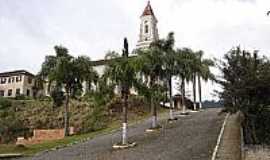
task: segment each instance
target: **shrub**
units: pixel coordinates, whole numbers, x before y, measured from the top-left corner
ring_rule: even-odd
[[[104,107],[102,106],[95,106],[93,109],[92,113],[87,115],[82,124],[82,131],[80,132],[85,133],[95,131],[102,129],[106,127],[108,122],[108,119],[105,113]]]
[[[28,130],[25,126],[24,128],[23,122],[18,118],[14,109],[15,108],[10,107],[10,102],[7,102],[7,101],[3,104],[7,105],[7,103],[9,108],[7,108],[0,110],[0,143],[5,143],[14,142],[18,136],[20,136],[24,135],[27,131]]]
[[[55,106],[58,107],[62,105],[65,98],[64,93],[61,88],[57,87],[56,87],[52,90],[51,95],[53,102],[55,108]]]
[[[37,100],[44,101],[52,101],[52,97],[48,96],[41,96],[37,98],[39,99]]]
[[[10,107],[11,107],[12,104],[10,100],[6,98],[0,97],[0,110],[6,109]]]

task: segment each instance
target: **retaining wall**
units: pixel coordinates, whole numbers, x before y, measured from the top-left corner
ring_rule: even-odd
[[[29,138],[30,139],[26,139],[23,137],[18,137],[17,140],[16,144],[18,145],[19,144],[23,145],[36,144],[41,143],[45,141],[56,140],[63,139],[65,137],[64,133],[64,129],[46,129],[48,130],[40,129],[34,129],[33,133],[33,137]],[[70,127],[70,135],[73,135],[74,133],[74,128],[72,127]]]

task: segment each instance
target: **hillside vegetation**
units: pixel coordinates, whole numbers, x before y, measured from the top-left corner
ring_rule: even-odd
[[[1,118],[0,121],[0,143],[7,143],[14,142],[18,136],[23,136],[27,137],[31,136],[33,129],[48,129],[63,128],[64,124],[64,106],[53,107],[52,101],[48,100],[10,100],[2,98],[0,100],[0,114]],[[76,100],[72,100],[70,104],[70,126],[74,126],[76,133],[86,133],[99,130],[107,127],[109,124],[117,122],[121,120],[121,114],[122,110],[120,98],[116,97],[104,106],[96,106],[95,103],[88,99]],[[133,96],[129,101],[129,118],[130,120],[144,116],[149,110],[146,104],[143,99],[139,97]]]

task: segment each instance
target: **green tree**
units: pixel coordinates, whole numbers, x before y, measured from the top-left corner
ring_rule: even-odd
[[[170,103],[170,118],[171,120],[176,119],[173,115],[173,105],[172,86],[172,77],[176,75],[177,74],[176,55],[174,48],[175,41],[173,32],[170,32],[167,37],[168,38],[160,40],[153,44],[154,45],[160,48],[160,49],[163,53],[163,63],[163,68],[165,75],[166,82],[168,83],[168,87]]]
[[[145,90],[143,91],[147,91],[149,98],[151,107],[152,119],[152,123],[151,128],[156,128],[158,127],[157,120],[157,110],[156,106],[159,105],[158,96],[156,95],[160,95],[158,91],[161,91],[161,80],[164,78],[165,74],[163,67],[164,67],[164,53],[162,49],[157,45],[159,44],[152,44],[149,49],[138,50],[137,53],[138,55],[136,59],[136,67],[139,72],[144,76],[144,83],[147,87],[149,91]]]
[[[190,82],[192,79],[193,70],[192,72],[193,58],[193,52],[191,49],[187,48],[182,48],[184,49],[177,49],[176,53],[177,57],[177,66],[178,68],[177,73],[179,76],[181,80],[180,91],[181,89],[182,103],[182,114],[187,114],[186,110],[185,99],[185,88],[186,82]]]
[[[28,130],[24,125],[21,119],[19,118],[20,116],[16,114],[16,107],[12,106],[12,101],[8,99],[0,97],[0,143],[7,143],[14,142],[18,136],[19,136],[25,133],[24,132]]]
[[[81,69],[78,71],[81,77],[80,80],[86,82],[86,87],[87,85],[86,92],[87,93],[88,93],[92,91],[92,84],[97,85],[97,84],[99,77],[98,73],[93,69],[93,65],[90,58],[87,56],[79,56],[75,61],[76,68],[77,68]],[[79,82],[82,83],[84,82]]]
[[[204,52],[203,51],[193,52],[191,49],[191,58],[193,61],[191,67],[192,71],[192,75],[193,93],[193,102],[194,110],[197,110],[196,101],[196,79],[198,79],[199,100],[199,106],[201,110],[202,106],[202,99],[201,94],[202,96],[201,83],[201,79],[202,79],[207,82],[209,80],[214,80],[215,78],[214,74],[211,73],[210,67],[212,67],[214,66],[214,62],[210,59],[203,59]]]
[[[256,50],[253,53],[243,50],[239,47],[237,47],[229,51],[225,56],[225,60],[221,62],[220,67],[222,74],[222,79],[217,80],[222,85],[223,90],[220,94],[221,98],[224,102],[224,105],[227,111],[234,113],[240,111],[244,114],[243,124],[244,132],[246,142],[253,144],[266,143],[270,144],[270,129],[269,125],[270,119],[270,114],[269,110],[270,102],[269,98],[270,92],[270,62],[268,58],[264,57],[258,57]]]
[[[113,83],[115,87],[120,85],[121,89],[121,95],[123,103],[122,102],[123,108],[123,121],[122,140],[122,144],[124,145],[128,144],[127,129],[128,118],[127,115],[128,103],[128,99],[130,92],[130,88],[135,85],[133,84],[137,82],[136,76],[136,72],[134,68],[134,63],[133,59],[129,58],[128,43],[126,37],[124,40],[124,47],[122,57],[116,57],[110,61],[109,65],[107,66],[105,71],[104,76],[105,77],[109,79],[108,83],[110,84]]]
[[[79,85],[80,86],[83,79],[83,73],[82,75],[80,71],[83,69],[81,67],[77,65],[77,59],[68,54],[68,50],[64,47],[60,46],[56,46],[54,47],[56,54],[56,56],[47,56],[44,63],[42,64],[42,68],[39,74],[43,76],[43,78],[48,79],[49,83],[49,84],[54,83],[58,91],[63,90],[65,91],[65,103],[64,101],[65,106],[64,125],[65,135],[68,136],[69,134],[69,117],[70,115],[69,110],[69,106],[70,98],[71,94],[76,92],[76,88],[77,90]]]
[[[200,66],[199,66],[200,64],[199,59],[194,51],[190,49],[190,59],[192,62],[190,66],[192,74],[191,77],[193,92],[192,91],[193,95],[193,109],[194,111],[197,110],[196,95],[196,79],[198,75],[198,71],[200,70]]]
[[[215,75],[211,72],[210,67],[214,67],[215,65],[213,61],[214,60],[208,59],[204,59],[203,57],[204,53],[203,51],[199,51],[194,54],[196,54],[196,58],[198,63],[197,63],[198,65],[196,73],[197,74],[198,82],[199,99],[199,106],[201,110],[202,108],[202,94],[201,83],[201,79],[202,79],[207,82],[209,80],[215,80]]]
[[[120,54],[114,51],[108,51],[106,55],[105,56],[105,60],[109,60],[113,59],[121,57],[120,56]]]

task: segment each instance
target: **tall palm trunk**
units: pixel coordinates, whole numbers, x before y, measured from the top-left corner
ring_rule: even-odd
[[[193,76],[193,109],[196,110],[197,110],[196,103],[196,73],[194,73]]]
[[[182,113],[185,114],[186,112],[185,98],[185,81],[183,77],[182,80],[181,88],[182,102]]]
[[[172,79],[173,78],[169,77],[169,89],[170,103],[170,115],[169,115],[171,120],[175,119],[174,118],[173,114],[173,110],[174,106],[173,107],[174,104],[172,94]]]
[[[127,131],[128,133],[127,123],[128,119],[127,118],[128,100],[129,90],[130,89],[127,83],[128,82],[122,82],[123,87],[122,90],[123,97],[124,101],[123,110],[123,120],[122,137],[122,144],[125,145],[128,143],[128,138],[127,133],[128,135]],[[124,40],[124,44],[123,57],[126,59],[128,59],[128,53],[129,55],[128,48],[128,43],[126,37]]]
[[[199,108],[202,109],[202,103],[201,90],[201,78],[199,74],[198,77],[198,85],[199,99]]]
[[[69,136],[69,104],[70,94],[69,90],[67,90],[66,95],[65,109],[64,124],[64,134],[65,136]]]
[[[125,92],[124,94],[123,103],[123,122],[122,126],[123,124],[122,129],[122,144],[125,145],[128,143],[127,130],[127,116],[128,100],[128,96]]]

